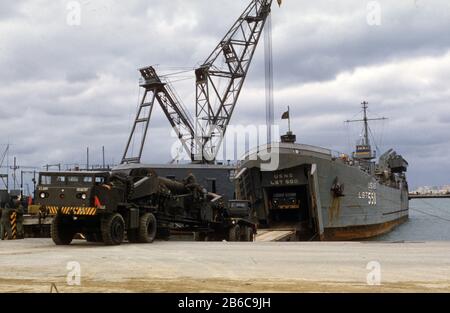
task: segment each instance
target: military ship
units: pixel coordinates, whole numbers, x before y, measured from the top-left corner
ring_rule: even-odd
[[[329,149],[296,143],[296,137],[290,130],[281,139],[281,143],[260,146],[246,155],[236,174],[236,198],[249,200],[254,208],[261,227],[282,230],[294,229],[295,240],[349,240],[369,238],[388,232],[408,219],[409,213],[408,185],[406,179],[407,161],[393,150],[389,150],[376,159],[376,152],[371,149],[368,121],[374,120],[367,117],[367,102],[363,102],[363,118],[356,121],[364,123],[364,133],[352,156],[341,154],[336,155]],[[275,163],[276,167],[269,166],[268,162]]]

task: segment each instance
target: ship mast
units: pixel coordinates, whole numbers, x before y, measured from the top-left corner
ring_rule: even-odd
[[[363,113],[363,119],[355,120],[347,120],[346,123],[360,122],[364,122],[364,129],[363,142],[356,146],[356,150],[353,155],[354,158],[357,159],[369,161],[376,158],[376,152],[372,150],[370,143],[369,134],[369,128],[368,121],[373,121],[388,120],[384,117],[380,118],[374,118],[370,119],[367,115],[368,105],[369,103],[367,101],[363,101],[362,103]]]
[[[369,102],[366,101],[362,102],[364,115],[363,122],[364,120],[364,133],[365,145],[370,146],[369,137],[368,124],[367,111],[368,107],[368,103]]]

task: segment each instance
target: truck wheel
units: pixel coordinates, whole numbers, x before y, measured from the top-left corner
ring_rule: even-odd
[[[236,226],[231,227],[229,231],[229,241],[235,242],[240,241],[241,234],[241,230],[239,225],[234,225]]]
[[[56,215],[53,219],[51,226],[51,235],[52,239],[56,245],[69,245],[72,241],[75,234],[73,223],[70,218],[60,215]]]
[[[253,242],[254,240],[254,233],[253,228],[248,226],[244,226],[244,228],[242,236],[243,236],[242,241],[249,242]]]
[[[101,224],[102,237],[105,244],[108,245],[120,245],[124,239],[125,223],[123,218],[120,214],[116,213],[108,216],[102,219]]]
[[[157,229],[157,233],[156,238],[161,240],[168,241],[170,240],[170,229],[165,227],[166,228],[161,228],[161,227]]]
[[[140,218],[139,237],[139,241],[142,243],[151,243],[155,240],[157,232],[157,224],[156,217],[151,213],[146,213]]]
[[[100,233],[88,233],[84,234],[85,237],[87,242],[94,243],[103,242],[102,238]]]
[[[194,241],[202,241],[200,242],[206,241],[207,237],[205,233],[203,232],[194,232]]]
[[[132,230],[128,230],[127,233],[127,237],[129,242],[132,243],[139,243],[139,236],[138,229],[134,229]]]

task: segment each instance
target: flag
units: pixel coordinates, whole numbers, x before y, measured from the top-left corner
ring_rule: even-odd
[[[285,119],[290,119],[290,112],[289,111],[285,111],[287,112],[283,113],[282,117],[283,121]]]
[[[279,6],[281,6],[282,2],[282,0],[277,0]]]

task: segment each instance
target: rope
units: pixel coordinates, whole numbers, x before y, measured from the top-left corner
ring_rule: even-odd
[[[417,211],[419,212],[426,215],[440,219],[445,221],[450,222],[450,219],[445,218],[440,216],[429,213],[418,209],[412,208],[409,209],[412,210]]]
[[[369,127],[368,127],[370,135],[371,136],[376,149],[378,153],[381,153],[381,151],[377,143],[377,141],[373,133],[371,128]]]
[[[426,215],[440,219],[444,221],[450,222],[450,219],[430,213],[423,211],[419,209],[412,208],[409,209],[414,210]],[[437,207],[429,203],[429,202],[422,199],[424,203],[430,207],[430,208],[437,209],[441,209]]]
[[[176,76],[180,74],[189,73],[195,70],[196,69],[190,69],[188,70],[182,71],[171,73],[165,74],[160,76],[160,78],[163,78],[171,76]]]
[[[421,213],[435,218],[440,219],[444,221],[450,222],[450,219],[448,219],[444,217],[430,213],[423,211],[419,209],[413,208],[409,208],[409,210],[416,211]],[[396,202],[386,198],[382,196],[377,194],[377,198],[381,199],[388,202],[396,203]],[[424,200],[423,201],[423,202],[432,208],[440,210],[438,209],[441,209],[431,204]]]

